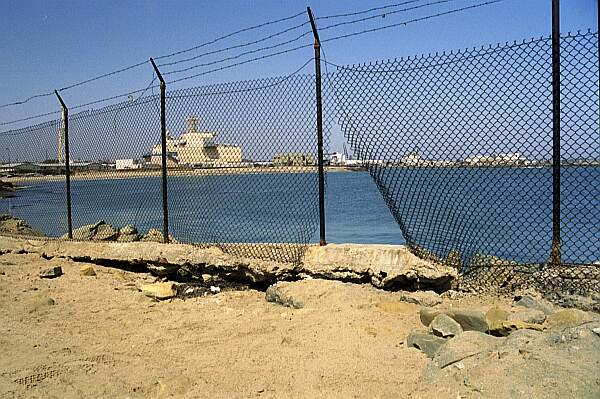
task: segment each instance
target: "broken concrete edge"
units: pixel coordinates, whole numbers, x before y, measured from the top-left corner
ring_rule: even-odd
[[[443,292],[450,288],[458,274],[454,268],[426,261],[413,255],[407,247],[399,245],[331,244],[324,246],[309,246],[301,264],[279,262],[232,255],[217,247],[202,247],[186,244],[163,244],[152,242],[85,242],[52,240],[20,239],[2,236],[0,240],[0,253],[35,253],[48,259],[58,257],[135,271],[146,271],[160,275],[173,275],[182,269],[196,276],[204,274],[215,275],[227,280],[252,284],[270,285],[278,281],[291,281],[308,278],[317,278],[364,284],[369,283],[380,289],[411,291],[425,289]],[[267,247],[274,244],[261,244]]]

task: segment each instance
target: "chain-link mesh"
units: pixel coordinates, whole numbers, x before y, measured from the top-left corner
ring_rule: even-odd
[[[166,92],[169,231],[172,241],[218,246],[229,253],[288,262],[299,262],[318,225],[318,187],[315,76],[296,73],[285,77],[236,82]],[[98,109],[76,113],[69,117],[72,214],[75,240],[162,240],[163,220],[162,191],[162,157],[159,95],[152,94]],[[15,213],[50,236],[66,236],[66,219],[63,133],[55,121],[35,127],[2,133],[3,148],[20,147],[20,160],[53,163],[57,168],[57,176],[46,177],[45,169],[36,171],[30,178],[34,192],[28,190],[21,200],[29,202],[21,213]],[[326,147],[332,119],[324,112],[324,134]],[[26,181],[22,173],[18,173],[17,181]]]
[[[342,130],[357,157],[367,161],[369,171],[397,222],[408,245],[419,255],[451,263],[466,273],[486,273],[489,279],[505,279],[503,268],[518,266],[532,273],[548,261],[552,244],[552,69],[551,39],[543,38],[524,42],[347,67],[338,67],[332,78]],[[591,264],[600,260],[600,153],[598,99],[598,34],[589,32],[562,38],[562,214],[562,259],[565,264]]]
[[[0,133],[0,146],[1,156],[0,173],[3,179],[15,182],[19,190],[13,193],[4,193],[0,205],[0,214],[7,215],[26,220],[34,229],[40,232],[46,232],[48,227],[52,225],[52,231],[46,233],[54,237],[61,231],[66,231],[67,222],[66,195],[64,156],[64,150],[61,154],[57,149],[62,147],[60,141],[62,137],[62,119],[58,119]],[[20,194],[21,190],[27,190],[27,200]],[[12,232],[18,234],[21,229]]]

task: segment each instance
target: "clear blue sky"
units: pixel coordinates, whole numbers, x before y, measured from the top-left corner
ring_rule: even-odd
[[[139,1],[82,1],[5,0],[0,3],[0,77],[0,103],[13,102],[39,92],[44,92],[156,56],[193,46],[238,29],[301,12],[309,5],[317,16],[357,11],[401,1],[243,1]],[[481,45],[549,35],[551,31],[551,0],[506,0],[501,3],[474,10],[338,41],[324,45],[328,60],[341,64],[349,64]],[[209,83],[287,74],[296,69],[312,56],[312,47],[296,52],[183,82],[170,88],[195,86]],[[146,86],[152,75],[148,64],[113,79],[106,79],[63,93],[68,104],[78,104]],[[562,31],[592,28],[597,29],[597,0],[562,0]],[[479,2],[474,0],[457,0],[425,9],[392,15],[342,29],[322,33],[322,40],[337,34],[376,27]],[[59,110],[53,97],[31,101],[25,105],[0,110],[0,121],[7,121],[38,113]],[[302,21],[304,16],[289,22],[241,35],[204,50],[241,43]],[[219,55],[202,60],[214,60],[224,55]],[[324,25],[331,21],[320,21]]]

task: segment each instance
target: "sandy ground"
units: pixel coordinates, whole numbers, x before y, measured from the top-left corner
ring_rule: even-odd
[[[473,397],[600,397],[600,353],[585,350],[578,342],[504,357],[473,359],[461,368],[450,368],[431,374],[430,361],[420,350],[406,347],[406,337],[411,331],[425,328],[420,324],[417,305],[399,302],[397,293],[381,291],[370,286],[318,280],[298,282],[299,292],[304,294],[305,308],[293,309],[265,301],[265,293],[255,290],[223,292],[213,296],[157,302],[142,295],[136,285],[155,281],[153,276],[94,265],[97,276],[80,276],[80,264],[62,259],[47,260],[37,255],[4,254],[0,261],[0,397],[63,398],[98,397],[122,398],[155,397],[223,398],[252,397],[312,398],[321,397],[458,398]],[[445,299],[441,307],[454,306],[488,308],[495,305],[510,306],[509,299],[471,296],[453,300]],[[61,277],[49,280],[39,278],[40,270],[60,264],[64,273]],[[56,303],[49,306],[47,298],[52,298]]]

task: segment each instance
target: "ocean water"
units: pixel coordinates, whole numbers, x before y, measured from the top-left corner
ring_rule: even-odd
[[[400,169],[386,171],[400,184],[395,186],[397,214],[417,242],[442,254],[454,248],[471,256],[477,251],[523,262],[542,262],[548,258],[551,240],[552,204],[551,170],[529,168],[450,169]],[[198,242],[318,242],[316,175],[311,173],[291,174],[260,174],[205,176],[173,176],[169,178],[170,231],[179,241]],[[340,172],[327,174],[326,219],[327,242],[334,242],[405,244],[401,230],[370,175],[365,172]],[[162,227],[160,176],[111,180],[72,180],[73,227],[104,220],[116,226],[135,224],[140,231]],[[568,262],[589,263],[600,260],[600,168],[565,168],[563,172],[563,256]],[[60,236],[66,232],[65,187],[62,181],[32,183],[12,198],[0,199],[0,212],[9,213],[26,220],[33,226],[51,236]]]

